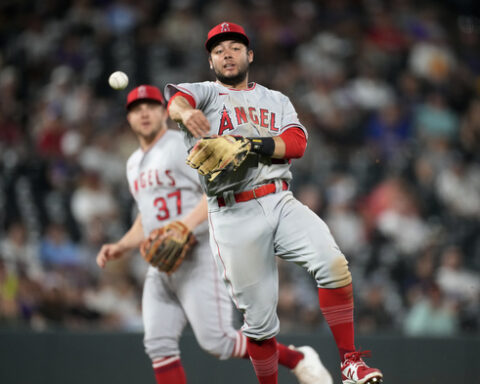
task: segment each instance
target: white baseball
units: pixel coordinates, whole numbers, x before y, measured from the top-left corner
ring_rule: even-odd
[[[128,84],[129,80],[127,75],[124,72],[120,71],[115,71],[110,75],[108,80],[109,84],[113,89],[118,90],[122,90],[126,88]]]

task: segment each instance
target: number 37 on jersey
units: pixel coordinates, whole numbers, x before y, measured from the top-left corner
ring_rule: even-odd
[[[176,182],[170,170],[166,170],[162,171],[157,169],[151,169],[140,173],[134,181],[131,189],[132,195],[136,198],[140,205],[150,202],[151,208],[155,210],[155,216],[158,221],[162,221],[177,217],[182,214],[182,196],[180,188],[175,190]]]

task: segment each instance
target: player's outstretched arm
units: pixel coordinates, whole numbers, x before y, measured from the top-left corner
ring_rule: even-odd
[[[96,259],[97,264],[102,268],[104,268],[107,262],[120,258],[128,251],[133,249],[139,247],[141,243],[144,239],[142,222],[141,221],[141,216],[139,213],[135,221],[129,230],[117,243],[104,244],[98,253]]]
[[[204,194],[199,202],[181,221],[192,231],[199,225],[206,220],[208,216],[208,212],[206,195]]]
[[[185,98],[177,94],[168,104],[168,110],[170,118],[178,123],[182,123],[190,132],[195,138],[198,138],[209,134],[210,130],[210,124],[209,122],[201,110],[193,108]]]
[[[289,159],[302,157],[305,151],[307,142],[304,132],[299,128],[294,127],[288,129],[278,136],[272,137],[259,137],[249,138],[251,142],[252,146],[251,150],[262,155],[278,159]]]

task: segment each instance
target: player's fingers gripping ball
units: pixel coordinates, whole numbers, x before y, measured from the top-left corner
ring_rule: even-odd
[[[153,230],[145,241],[141,244],[140,249],[141,255],[146,261],[159,270],[170,274],[176,271],[180,266],[188,252],[196,242],[196,239],[192,232],[181,221],[173,221],[163,227]]]
[[[205,138],[200,139],[192,149],[186,161],[187,164],[198,171],[202,176],[209,176],[209,181],[213,180],[222,173],[235,171],[243,162],[246,158],[251,149],[251,143],[249,139],[241,137],[236,137],[229,135]]]

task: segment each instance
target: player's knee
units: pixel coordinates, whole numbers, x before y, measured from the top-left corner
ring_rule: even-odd
[[[162,357],[178,355],[180,354],[179,346],[178,341],[173,338],[144,338],[144,348],[146,353],[151,360],[157,359]]]
[[[235,337],[229,337],[224,334],[214,337],[197,337],[197,340],[201,348],[208,353],[222,360],[229,358],[233,349],[235,342]]]
[[[247,337],[256,340],[262,340],[269,339],[273,337],[279,332],[280,326],[280,322],[276,313],[275,309],[264,313],[259,316],[247,313],[247,325],[243,325],[242,331]]]
[[[335,288],[342,287],[351,283],[352,279],[351,274],[348,267],[348,262],[343,254],[339,253],[339,254],[332,257],[319,268],[314,272],[315,279],[319,287],[330,288]]]

